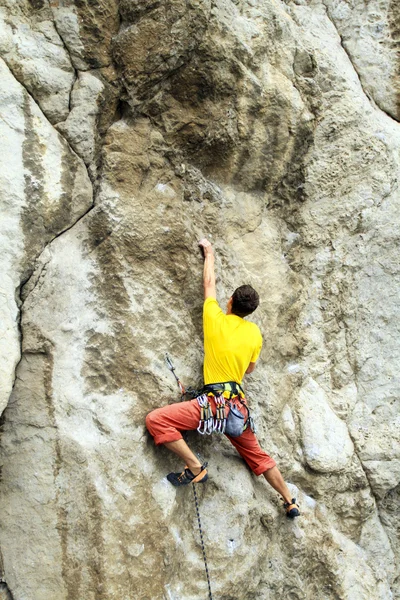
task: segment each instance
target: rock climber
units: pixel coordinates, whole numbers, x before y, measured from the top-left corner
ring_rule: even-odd
[[[213,415],[217,413],[216,395],[220,393],[229,400],[225,409],[227,415],[233,407],[247,418],[247,426],[238,437],[227,436],[254,474],[264,476],[267,481],[282,497],[287,516],[291,518],[299,516],[299,508],[291,494],[274,460],[260,447],[255,434],[249,424],[247,402],[241,387],[243,376],[253,372],[262,347],[262,336],[257,325],[244,318],[254,312],[259,303],[259,295],[250,285],[243,285],[236,289],[228,301],[226,315],[217,304],[213,247],[207,239],[203,239],[199,242],[204,258],[203,282],[204,288],[203,324],[204,334],[204,374],[205,392],[214,391],[206,396]],[[198,398],[155,409],[146,416],[146,425],[157,446],[163,443],[166,448],[179,456],[187,464],[181,473],[171,473],[166,477],[175,486],[205,482],[208,478],[206,464],[202,465],[183,438],[181,431],[198,429],[202,409]]]

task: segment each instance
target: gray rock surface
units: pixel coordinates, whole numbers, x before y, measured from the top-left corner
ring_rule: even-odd
[[[299,393],[299,415],[301,426],[301,439],[305,459],[309,467],[315,471],[328,473],[343,470],[349,463],[353,455],[354,448],[345,422],[339,418],[330,406],[323,389],[315,381],[310,378],[301,389]]]
[[[51,125],[32,98],[14,77],[4,62],[0,60],[0,74],[3,84],[0,94],[0,126],[3,143],[0,184],[1,191],[2,227],[0,233],[0,241],[2,269],[0,304],[2,331],[0,342],[1,351],[0,406],[4,409],[7,403],[15,376],[15,367],[20,357],[20,289],[33,271],[35,260],[49,241],[73,225],[76,221],[92,204],[92,188],[84,165]]]
[[[371,2],[360,0],[349,2],[342,0],[325,0],[328,14],[337,28],[344,48],[349,54],[366,92],[376,103],[383,110],[399,122],[400,118],[400,92],[399,73],[400,51],[400,31],[399,27],[400,9],[398,2],[394,0],[378,0]]]
[[[90,165],[93,161],[95,157],[96,133],[97,127],[97,119],[100,107],[99,101],[104,90],[104,85],[98,77],[86,72],[80,73],[71,93],[71,109],[66,120],[58,125],[57,129],[66,137],[73,146],[78,155],[82,157],[86,164]]]
[[[206,234],[216,249],[218,298],[223,306],[236,286],[248,281],[258,289],[262,303],[253,317],[263,332],[264,347],[256,370],[245,383],[257,421],[260,444],[275,458],[301,508],[301,518],[288,523],[275,492],[248,471],[227,440],[189,435],[190,445],[210,462],[210,481],[197,491],[214,597],[229,600],[321,599],[326,600],[400,599],[398,510],[400,498],[398,261],[400,126],[396,120],[394,94],[398,64],[392,44],[400,24],[393,4],[375,3],[386,37],[371,26],[372,3],[320,1],[226,0],[78,2],[2,2],[4,22],[0,29],[1,72],[0,127],[4,140],[0,181],[2,214],[1,345],[2,413],[0,431],[0,595],[18,600],[199,600],[208,594],[191,490],[175,490],[164,475],[180,464],[163,448],[156,449],[143,424],[151,409],[178,400],[175,383],[163,360],[168,350],[183,381],[197,386],[202,380],[202,263],[196,241]],[[379,86],[374,75],[382,62]],[[362,49],[371,38],[370,52]]]
[[[25,0],[14,2],[3,0],[0,4],[0,50],[1,56],[6,62],[16,78],[35,98],[42,110],[53,124],[64,119],[68,116],[70,94],[75,78],[75,72],[71,64],[69,56],[58,33],[54,23],[52,13],[46,2],[29,2]]]

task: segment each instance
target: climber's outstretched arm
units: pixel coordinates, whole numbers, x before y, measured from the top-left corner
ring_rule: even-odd
[[[203,284],[204,286],[204,298],[206,299],[210,297],[216,298],[216,285],[215,281],[214,260],[214,255],[213,250],[211,244],[206,238],[200,240],[199,245],[202,248],[204,256]]]

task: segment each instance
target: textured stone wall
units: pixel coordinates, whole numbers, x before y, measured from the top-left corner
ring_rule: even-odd
[[[226,439],[189,434],[190,445],[209,462],[210,481],[198,491],[214,598],[226,600],[388,600],[400,598],[398,513],[400,497],[399,360],[399,204],[399,12],[395,1],[277,0],[78,0],[0,0],[0,12],[1,248],[0,526],[0,597],[16,600],[199,600],[208,594],[191,490],[175,490],[164,475],[180,463],[162,448],[156,449],[144,428],[144,416],[155,407],[179,400],[175,383],[163,360],[167,350],[186,384],[200,384],[202,369],[202,263],[196,240],[207,235],[215,246],[218,298],[223,306],[237,285],[253,283],[263,300],[253,318],[263,332],[264,346],[256,371],[246,378],[246,387],[258,424],[259,442],[277,461],[301,508],[301,518],[288,523],[275,491],[249,471]]]

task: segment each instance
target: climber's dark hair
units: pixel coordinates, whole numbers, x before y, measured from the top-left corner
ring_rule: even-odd
[[[232,296],[232,313],[240,317],[244,317],[250,314],[255,311],[259,304],[259,296],[257,292],[249,285],[242,285],[235,290]]]

